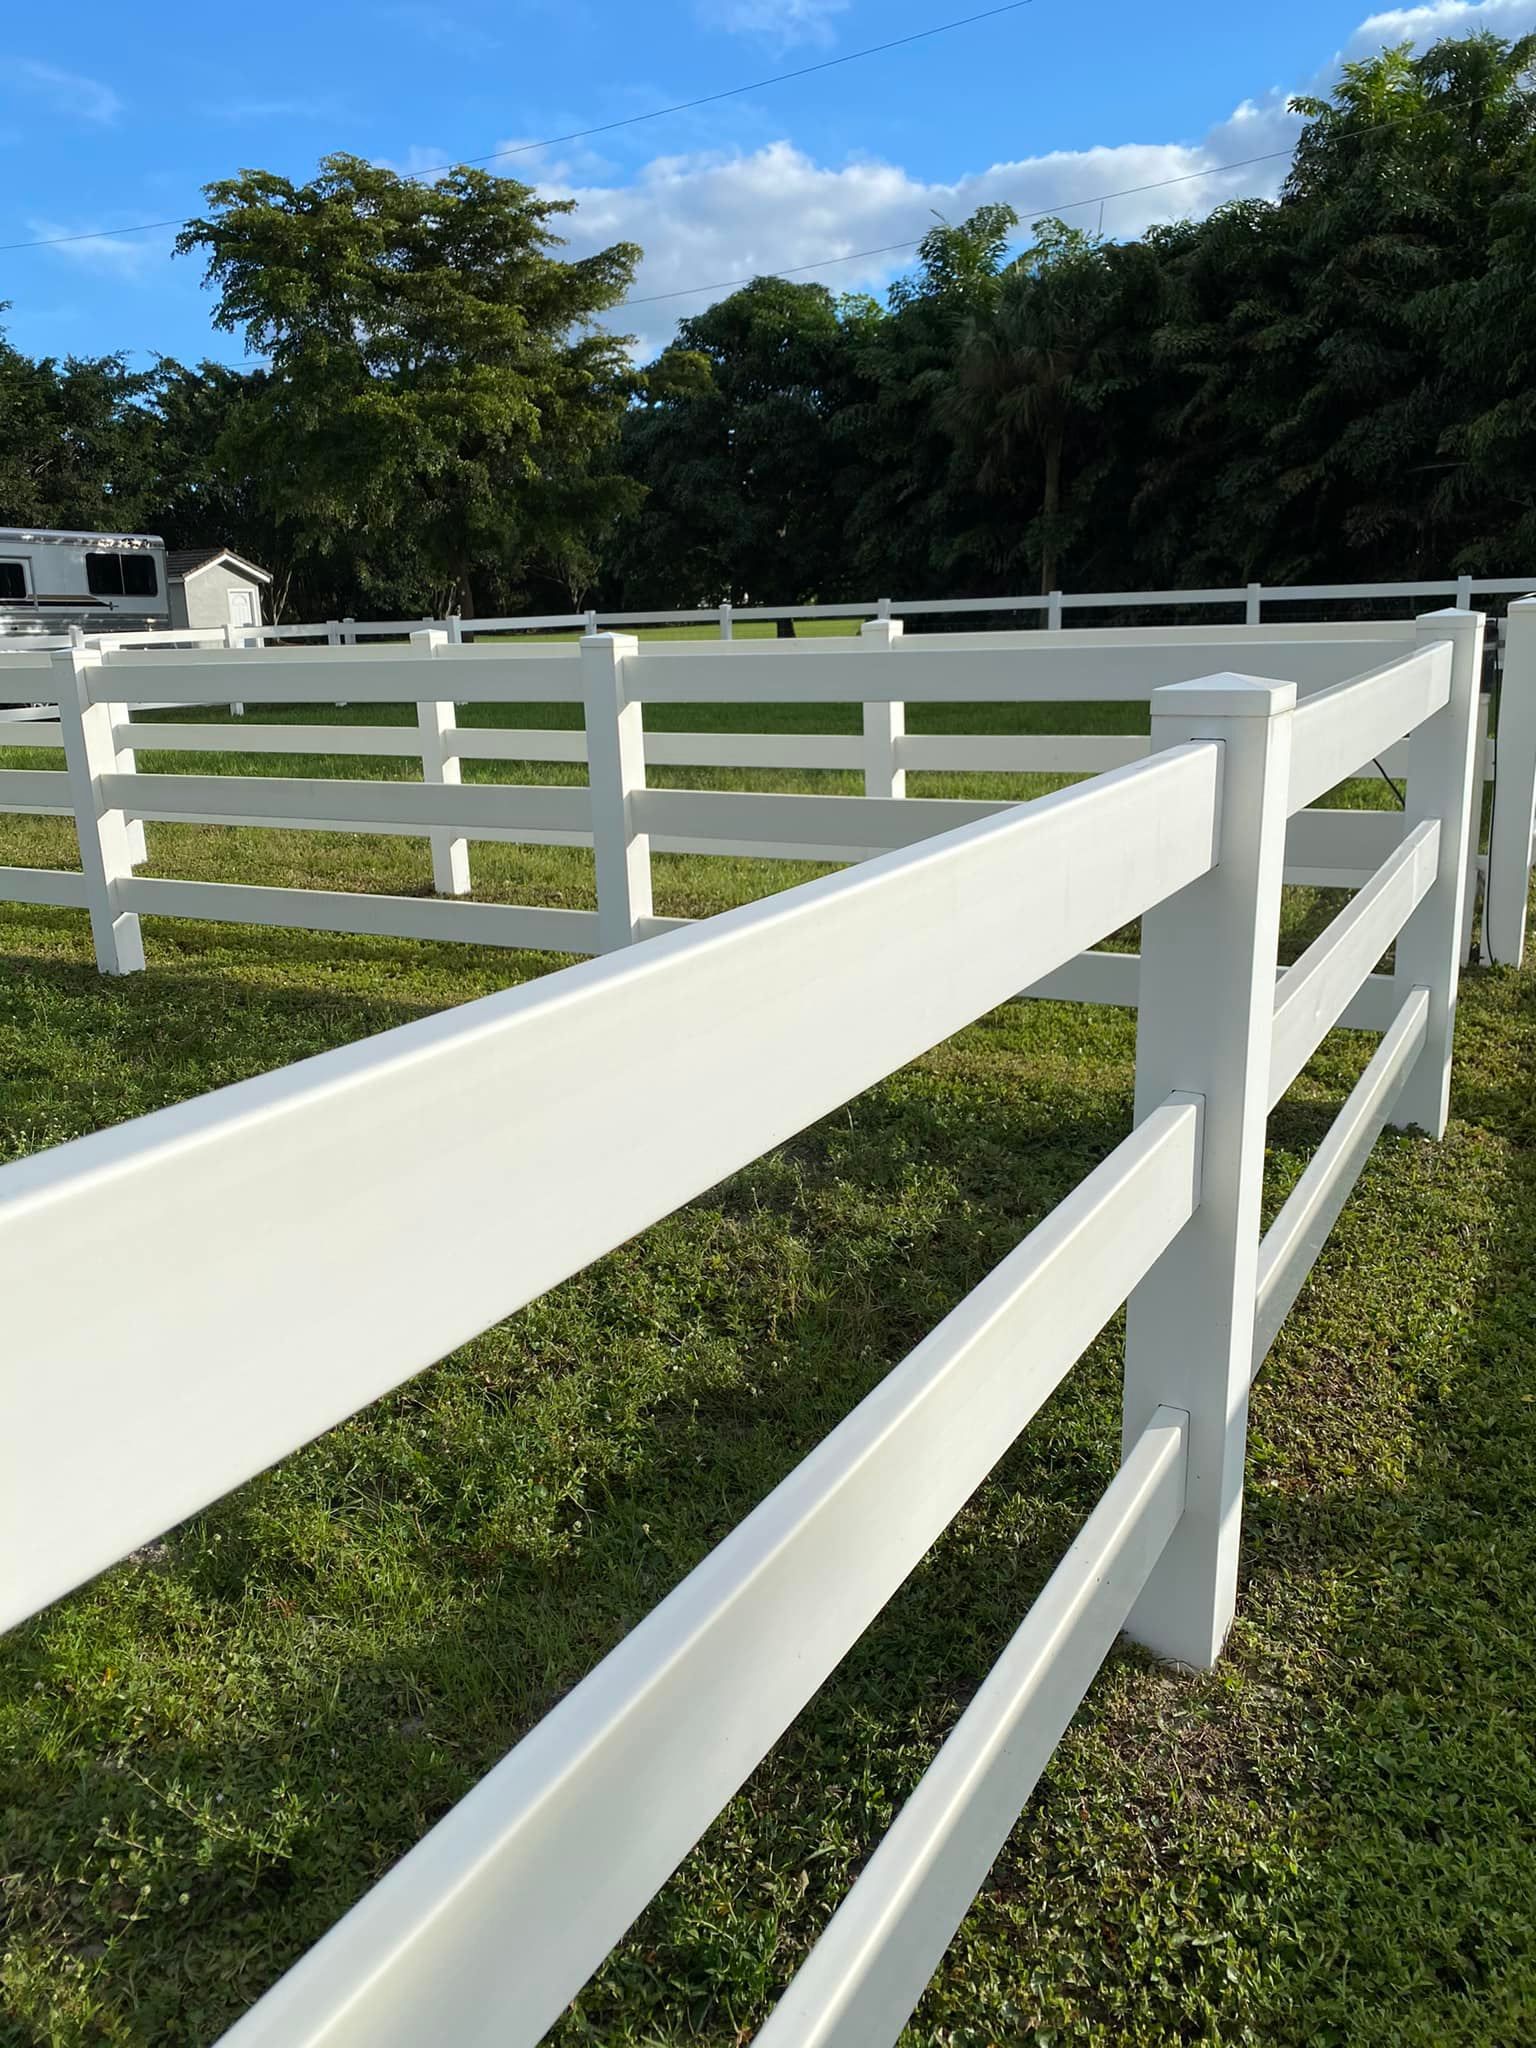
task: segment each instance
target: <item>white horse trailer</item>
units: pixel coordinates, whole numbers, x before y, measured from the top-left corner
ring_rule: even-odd
[[[170,614],[164,543],[158,536],[144,535],[0,528],[0,636],[58,634],[76,625],[91,633],[169,626]]]

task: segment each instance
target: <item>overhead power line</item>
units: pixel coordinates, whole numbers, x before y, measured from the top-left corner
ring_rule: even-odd
[[[895,51],[979,23],[1015,13],[1035,4],[1035,0],[1005,0],[1000,4],[827,59],[637,114],[535,141],[524,142],[413,173],[419,180],[447,174],[458,168],[482,165],[627,129]],[[90,241],[189,226],[195,216],[0,244],[0,253]]]

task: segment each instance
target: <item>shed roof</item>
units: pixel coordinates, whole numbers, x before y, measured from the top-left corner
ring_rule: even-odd
[[[218,546],[168,550],[166,554],[167,575],[173,579],[182,580],[225,560],[242,572],[263,583],[271,583],[271,573],[250,562],[230,549]]]

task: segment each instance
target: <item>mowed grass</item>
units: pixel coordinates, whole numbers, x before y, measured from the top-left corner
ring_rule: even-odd
[[[7,1921],[0,2042],[188,2044],[212,2041],[815,1444],[1130,1128],[1135,1025],[1125,1013],[1036,1003],[1001,1009],[25,1627],[0,1646],[0,1875]],[[1174,1676],[1124,1645],[1113,1654],[912,2021],[908,2044],[1513,2044],[1536,2040],[1536,1165],[1536,976],[1492,971],[1465,982],[1450,1137],[1384,1140],[1255,1389],[1241,1610],[1226,1659],[1212,1675]],[[739,2043],[760,2023],[1112,1474],[1118,1447],[1119,1321],[1106,1331],[554,2031],[559,2044]],[[14,1156],[557,968],[548,956],[150,920],[147,974],[111,983],[96,976],[81,915],[0,908],[0,1156]],[[150,826],[150,872],[426,892],[431,872],[422,841]],[[1335,1033],[1271,1120],[1269,1204],[1279,1205],[1373,1043]],[[588,855],[473,844],[477,894],[520,902],[590,903]],[[700,915],[818,871],[795,865],[658,858],[658,909]],[[63,824],[0,818],[0,861],[67,864]],[[1145,710],[1026,708],[1009,728],[1133,729]],[[248,772],[401,773],[395,762],[247,759]],[[1295,891],[1286,918],[1292,953],[1332,906]],[[1034,793],[1022,778],[934,778],[950,794]],[[158,1247],[145,1313],[175,1292],[174,1247]],[[853,787],[842,779],[729,774],[734,786]],[[788,707],[734,715],[749,730],[800,718]],[[423,1265],[453,1219],[422,1215]],[[247,1287],[281,1286],[253,1243]],[[236,766],[143,752],[144,767]]]

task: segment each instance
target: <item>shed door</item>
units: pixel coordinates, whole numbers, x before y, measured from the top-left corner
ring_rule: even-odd
[[[231,588],[228,592],[229,623],[241,627],[253,627],[257,624],[256,593],[248,588]]]

